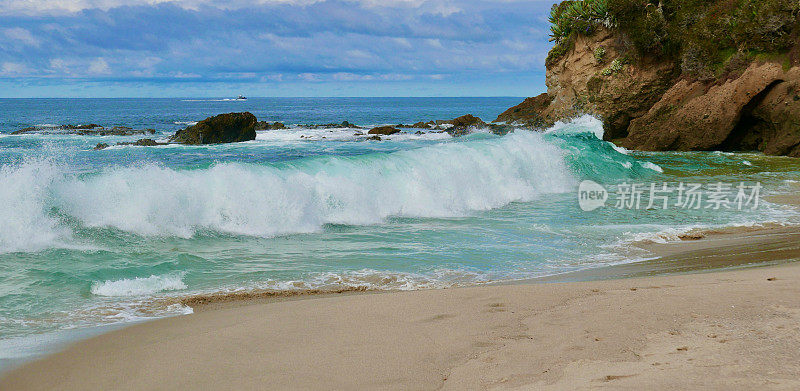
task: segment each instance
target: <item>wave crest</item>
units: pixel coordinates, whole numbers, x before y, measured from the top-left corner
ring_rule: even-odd
[[[112,297],[137,296],[152,294],[160,292],[179,290],[188,288],[182,280],[183,276],[182,272],[173,274],[161,275],[152,275],[149,277],[140,277],[128,279],[112,280],[97,282],[92,285],[90,290],[92,294],[100,296]]]
[[[410,150],[349,157],[327,156],[274,165],[256,165],[236,163],[218,163],[205,169],[181,170],[154,164],[108,168],[96,174],[74,175],[50,161],[36,161],[4,166],[0,199],[13,206],[0,214],[0,251],[14,251],[53,243],[71,232],[70,226],[62,220],[94,228],[113,228],[140,235],[190,237],[201,231],[264,237],[318,231],[326,224],[366,225],[380,223],[389,217],[456,217],[500,207],[515,201],[529,201],[542,194],[569,191],[576,182],[566,165],[562,150],[544,140],[540,134],[520,132],[503,138],[447,143]],[[19,238],[36,238],[36,242],[24,242]],[[53,218],[53,211],[63,218]]]

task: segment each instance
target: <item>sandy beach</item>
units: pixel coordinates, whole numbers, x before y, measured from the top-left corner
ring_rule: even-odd
[[[706,239],[653,247],[663,255],[657,260],[610,269],[606,278],[660,273],[671,264],[691,265],[699,256],[715,267],[729,266],[726,270],[689,274],[625,278],[599,281],[510,284],[441,290],[313,296],[298,300],[257,299],[197,306],[195,314],[139,324],[75,344],[64,351],[13,370],[0,381],[0,390],[198,389],[553,389],[797,389],[800,385],[800,265],[785,261],[800,258],[800,234],[789,228],[773,229],[710,235]],[[755,262],[777,265],[731,270]]]

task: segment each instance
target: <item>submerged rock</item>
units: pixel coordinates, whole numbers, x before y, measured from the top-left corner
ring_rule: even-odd
[[[394,127],[390,126],[381,126],[372,129],[368,131],[368,134],[375,135],[390,135],[401,132],[400,131],[400,130]]]
[[[241,113],[229,113],[207,118],[194,125],[178,131],[170,139],[171,142],[193,145],[227,143],[248,141],[256,139],[255,127],[257,122],[256,116],[248,112]]]
[[[101,150],[105,149],[109,147],[109,144],[105,143],[99,143],[92,149],[97,150]]]
[[[260,130],[280,130],[288,128],[283,123],[279,122],[270,123],[265,121],[258,121],[256,125],[255,130],[259,131]]]
[[[310,124],[302,125],[302,127],[312,129],[322,129],[341,128],[358,129],[362,128],[349,122],[345,120],[341,123],[316,124]]]
[[[42,133],[49,134],[76,135],[99,136],[107,136],[111,135],[120,136],[127,136],[141,134],[155,134],[155,129],[135,129],[124,126],[115,126],[111,128],[106,128],[96,124],[89,124],[87,125],[62,125],[47,127],[29,127],[12,132],[12,134]]]

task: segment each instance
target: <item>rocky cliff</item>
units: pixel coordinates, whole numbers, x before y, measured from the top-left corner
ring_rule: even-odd
[[[586,114],[595,115],[603,120],[606,139],[631,149],[654,150],[689,150],[762,151],[768,154],[800,156],[800,50],[798,13],[800,5],[782,0],[714,1],[697,3],[691,0],[654,2],[627,0],[585,0],[563,2],[553,10],[554,35],[560,36],[546,63],[546,93],[529,99],[499,115],[495,122],[519,123],[535,127],[547,126],[558,120]],[[563,25],[584,19],[578,34]],[[727,15],[729,23],[721,27],[713,23]],[[596,7],[589,12],[579,7]]]

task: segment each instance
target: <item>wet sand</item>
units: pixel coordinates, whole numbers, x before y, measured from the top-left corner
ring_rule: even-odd
[[[301,300],[279,300],[261,297],[229,303],[198,304],[195,314],[139,324],[78,343],[64,351],[9,372],[0,382],[2,390],[213,389],[455,389],[554,389],[800,389],[800,264],[786,263],[800,258],[800,233],[786,227],[755,231],[726,233],[649,248],[661,256],[656,260],[604,269],[605,275],[578,273],[553,277],[551,281],[628,277],[614,280],[498,285],[441,290],[308,297]],[[651,276],[665,271],[690,274]],[[711,267],[729,270],[695,273]],[[766,266],[732,270],[755,263]]]

